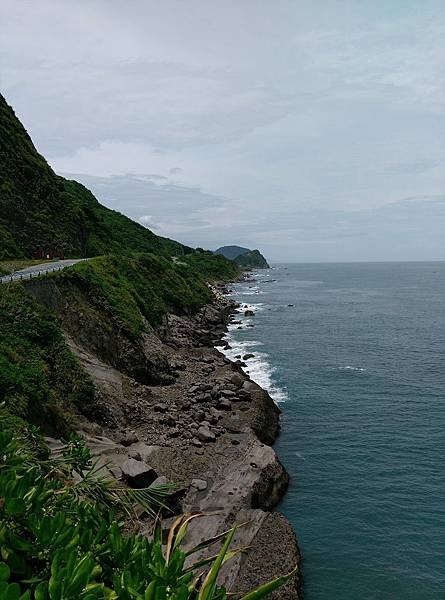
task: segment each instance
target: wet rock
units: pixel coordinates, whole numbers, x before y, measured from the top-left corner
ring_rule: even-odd
[[[251,310],[247,310],[244,312],[244,316],[249,317],[250,317],[254,316],[255,312]]]
[[[244,355],[243,358],[244,361],[249,359],[254,358],[255,355],[252,353],[248,353]]]
[[[155,470],[145,462],[136,460],[132,458],[130,458],[122,464],[121,469],[123,478],[130,487],[138,489],[148,487],[157,478],[157,474]]]

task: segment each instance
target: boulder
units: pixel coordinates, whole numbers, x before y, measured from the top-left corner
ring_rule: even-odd
[[[245,310],[244,315],[247,317],[251,317],[255,315],[254,311],[250,310]]]
[[[208,427],[206,426],[201,426],[198,430],[197,435],[199,440],[204,443],[213,442],[217,439],[214,433],[210,431]]]
[[[244,378],[239,374],[238,373],[234,373],[231,377],[230,382],[238,388],[242,386],[244,382]]]
[[[199,491],[203,491],[207,489],[208,485],[206,480],[200,479],[193,479],[191,482],[191,486],[195,488]]]
[[[224,389],[222,390],[221,390],[220,394],[225,397],[231,398],[235,396],[236,395],[234,391],[228,389]]]
[[[252,353],[248,353],[244,355],[243,358],[244,361],[250,359],[250,358],[254,358],[255,355]]]
[[[153,468],[143,461],[140,461],[130,458],[122,464],[121,469],[123,478],[130,487],[139,489],[147,487],[157,479],[157,473]]]
[[[119,441],[123,446],[129,446],[139,441],[139,439],[138,435],[134,432],[127,432],[122,435],[122,436]]]
[[[218,406],[218,408],[222,410],[228,411],[231,410],[231,403],[228,399],[224,398],[223,398],[219,401]]]

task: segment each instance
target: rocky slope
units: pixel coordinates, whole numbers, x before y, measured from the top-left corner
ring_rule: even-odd
[[[280,513],[270,512],[286,491],[288,476],[271,446],[279,431],[279,410],[267,393],[249,379],[236,364],[230,362],[213,347],[225,331],[235,305],[218,292],[214,300],[193,317],[167,315],[157,329],[147,328],[138,347],[119,330],[107,327],[100,315],[87,311],[80,301],[73,306],[73,298],[55,278],[28,284],[28,290],[43,303],[55,310],[71,348],[94,383],[94,398],[77,417],[77,426],[100,461],[109,463],[113,476],[133,486],[146,485],[154,480],[180,482],[181,490],[171,498],[176,512],[202,511],[209,515],[194,521],[190,531],[189,544],[195,543],[227,529],[236,523],[246,523],[237,533],[235,545],[249,548],[246,553],[229,563],[223,575],[225,583],[231,591],[245,591],[260,583],[291,570],[299,560],[298,546],[291,526]],[[130,368],[135,358],[151,372],[157,372],[157,377],[149,381],[137,377]],[[280,598],[297,598],[299,579],[295,579],[274,595]],[[153,523],[142,519],[137,528],[148,533]],[[52,440],[53,449],[57,450],[58,441]]]

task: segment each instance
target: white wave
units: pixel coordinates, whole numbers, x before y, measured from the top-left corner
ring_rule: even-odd
[[[353,371],[364,372],[368,369],[361,367],[356,367],[349,365],[347,365],[343,367],[338,367],[338,370]]]
[[[252,311],[253,312],[257,312],[263,310],[263,303],[258,303],[252,304],[244,302],[243,301],[237,309],[237,313],[243,313],[248,310]]]
[[[239,357],[248,365],[242,369],[250,376],[249,377],[269,393],[275,402],[282,402],[288,399],[287,391],[276,385],[273,379],[273,375],[275,368],[269,363],[267,353],[255,351],[255,348],[264,344],[257,340],[250,340],[238,341],[230,333],[224,338],[230,346],[230,349],[220,348],[224,355],[231,360],[236,361]],[[254,357],[243,360],[243,356],[249,353],[253,353]]]

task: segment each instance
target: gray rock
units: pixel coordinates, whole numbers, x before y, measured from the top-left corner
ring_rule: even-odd
[[[130,487],[139,489],[147,487],[157,478],[157,474],[155,470],[145,462],[136,460],[132,458],[130,458],[121,465],[123,479],[125,480]]]
[[[230,381],[232,384],[236,386],[236,388],[240,388],[243,385],[244,381],[243,377],[239,374],[238,373],[234,373],[231,378]]]
[[[225,397],[231,398],[235,396],[235,392],[231,390],[227,389],[222,389],[224,390],[221,390],[220,394]]]
[[[169,413],[165,413],[167,414],[163,415],[159,421],[160,421],[160,423],[170,426],[174,426],[176,423],[176,419]]]
[[[195,488],[199,491],[203,491],[207,489],[208,485],[207,481],[202,479],[193,479],[191,482],[191,486]]]
[[[164,476],[159,476],[151,483],[149,487],[152,488],[152,487],[161,486],[167,485],[169,483],[168,479]]]
[[[224,398],[223,398],[219,401],[218,406],[219,409],[227,411],[231,410],[231,403],[228,399]]]
[[[208,443],[209,442],[214,442],[216,438],[215,434],[208,429],[208,427],[204,427],[202,426],[198,429],[197,436],[198,434],[198,439],[202,442]]]
[[[210,402],[212,399],[212,397],[210,393],[204,393],[197,395],[195,398],[196,401],[201,403],[206,402]]]
[[[168,410],[168,406],[166,404],[162,403],[158,403],[153,406],[153,409],[158,412],[164,413]]]
[[[138,461],[142,461],[142,457],[139,451],[135,450],[129,452],[128,457]]]
[[[140,440],[139,439],[138,435],[134,432],[126,432],[121,438],[119,441],[122,445],[126,446],[130,446],[132,444],[136,443]]]
[[[193,385],[188,389],[188,393],[190,394],[194,394],[200,391],[201,387],[200,385]]]
[[[202,443],[199,439],[195,438],[193,438],[192,441],[192,443],[195,447],[200,448],[202,447]]]

